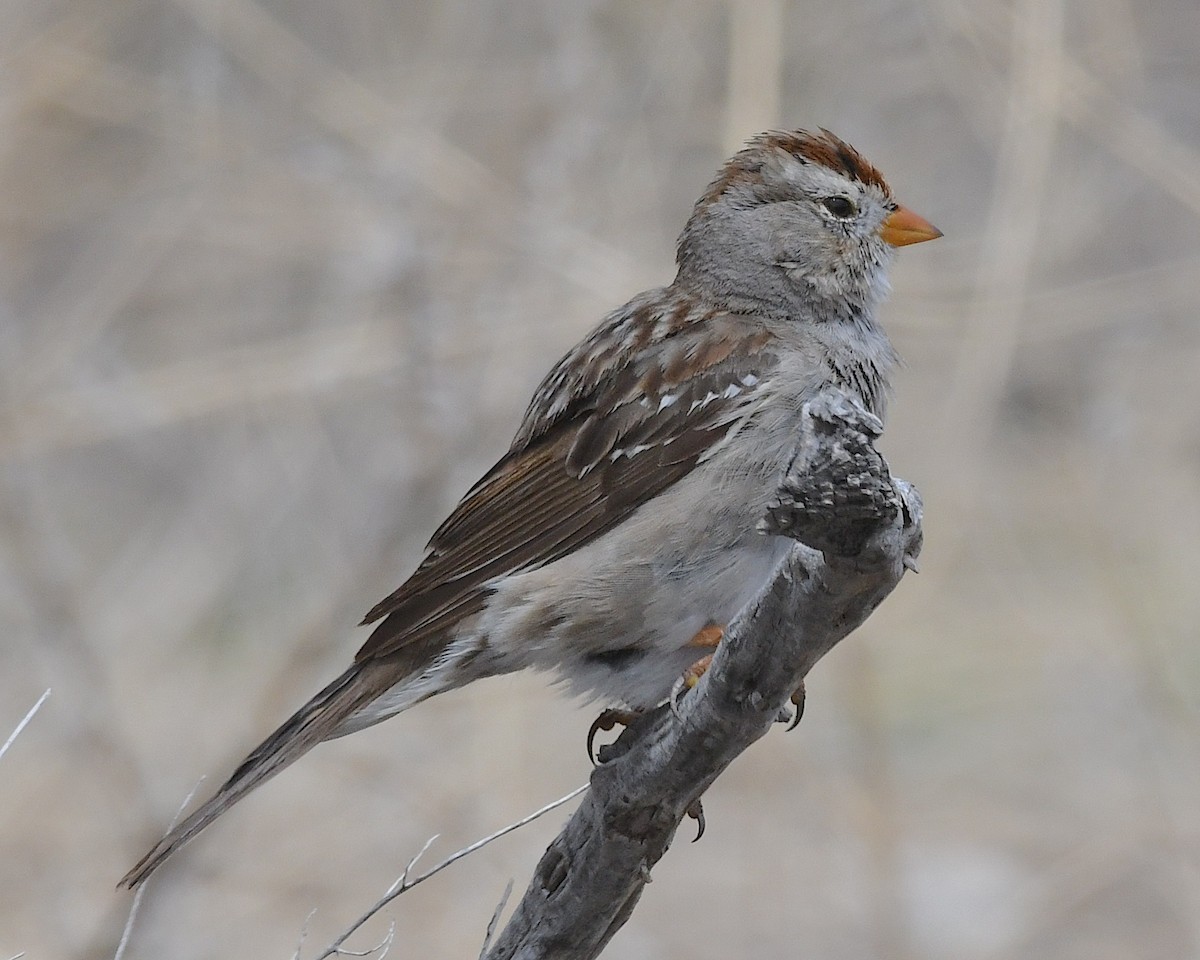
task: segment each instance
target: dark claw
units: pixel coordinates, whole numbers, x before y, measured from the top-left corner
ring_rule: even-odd
[[[611,731],[619,724],[628,727],[639,715],[631,711],[614,708],[608,708],[603,710],[590,727],[587,738],[587,755],[594,765],[599,764],[599,759],[594,750],[594,740],[599,731]]]
[[[802,683],[792,695],[791,701],[795,707],[795,712],[787,728],[788,733],[794,729],[802,719],[804,711],[806,696],[804,683]]]
[[[705,831],[706,823],[700,799],[698,798],[688,806],[686,812],[687,816],[697,821],[697,833],[691,842],[696,842],[700,840]]]

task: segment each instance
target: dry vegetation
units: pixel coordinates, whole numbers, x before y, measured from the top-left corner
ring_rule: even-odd
[[[111,958],[130,902],[112,887],[204,772],[216,777],[353,653],[357,617],[404,576],[449,505],[503,448],[541,371],[608,308],[670,275],[672,242],[695,197],[737,139],[770,125],[827,125],[885,169],[899,197],[944,229],[947,239],[902,254],[886,319],[907,361],[883,447],[897,473],[919,484],[927,503],[922,571],[809,677],[809,712],[799,731],[760,742],[709,792],[705,839],[672,849],[611,953],[628,958],[779,956],[953,960],[1177,960],[1200,955],[1200,282],[1200,9],[1193,0],[902,0],[874,3],[293,0],[9,0],[0,33],[0,617],[0,741],[49,685],[55,692],[0,761],[0,957]],[[596,708],[569,703],[536,676],[485,683],[318,752],[240,807],[155,880],[143,904],[126,958],[291,957],[307,915],[308,945],[324,944],[377,897],[433,832],[433,860],[577,785],[589,772],[582,739]],[[492,845],[404,896],[392,909],[400,957],[473,957],[508,878],[522,886],[560,815]]]

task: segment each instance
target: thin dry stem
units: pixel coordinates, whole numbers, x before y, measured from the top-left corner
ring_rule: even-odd
[[[341,947],[347,939],[382,909],[402,894],[438,873],[452,864],[500,838],[522,827],[570,801],[588,789],[588,785],[584,784],[569,793],[511,824],[466,846],[452,854],[427,871],[409,880],[409,875],[419,859],[437,839],[438,835],[432,836],[408,863],[402,873],[390,887],[383,897],[356,920],[321,953],[314,960],[320,960],[346,953]]]
[[[131,938],[136,918],[146,891],[153,881],[148,881],[139,885],[132,901],[126,921],[123,928],[113,960],[122,960]],[[196,793],[207,778],[201,777],[195,784],[183,800],[167,828],[167,833],[177,824],[183,813],[191,803]]]
[[[498,924],[499,919],[508,901],[514,887],[514,883],[511,878],[506,885],[501,897],[488,923],[479,956],[480,960],[484,958],[490,946]]]
[[[47,688],[13,730],[0,748],[0,758],[3,758],[4,755],[41,707],[51,693],[51,688]]]

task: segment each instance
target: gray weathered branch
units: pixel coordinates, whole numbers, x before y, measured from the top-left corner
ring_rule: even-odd
[[[873,444],[882,429],[878,420],[846,395],[830,390],[810,402],[795,457],[760,529],[791,537],[798,543],[770,586],[731,625],[705,677],[680,703],[677,717],[666,705],[640,718],[603,752],[582,805],[544,854],[513,917],[486,954],[487,960],[537,960],[594,958],[630,916],[653,867],[665,853],[683,816],[734,758],[769,730],[816,661],[867,618],[914,564],[921,545],[921,499],[914,488],[892,477]]]

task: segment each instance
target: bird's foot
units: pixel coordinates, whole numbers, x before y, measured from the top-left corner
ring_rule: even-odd
[[[711,664],[713,657],[712,653],[702,657],[689,666],[677,680],[673,686],[669,700],[670,708],[676,719],[681,719],[680,708],[683,697],[698,684],[699,680],[707,671]]]
[[[715,649],[723,638],[724,634],[724,628],[716,624],[709,624],[696,633],[686,646],[707,649]]]
[[[711,665],[714,654],[710,653],[701,657],[688,667],[673,686],[669,699],[670,708],[674,716],[679,720],[680,716],[679,708],[682,699],[688,691],[695,687]],[[700,630],[685,646],[715,650],[724,637],[724,628],[716,624],[709,624]]]
[[[594,765],[601,761],[594,749],[594,741],[598,731],[612,731],[617,725],[628,726],[642,715],[637,711],[615,708],[608,708],[603,710],[590,727],[587,738],[587,752]]]

